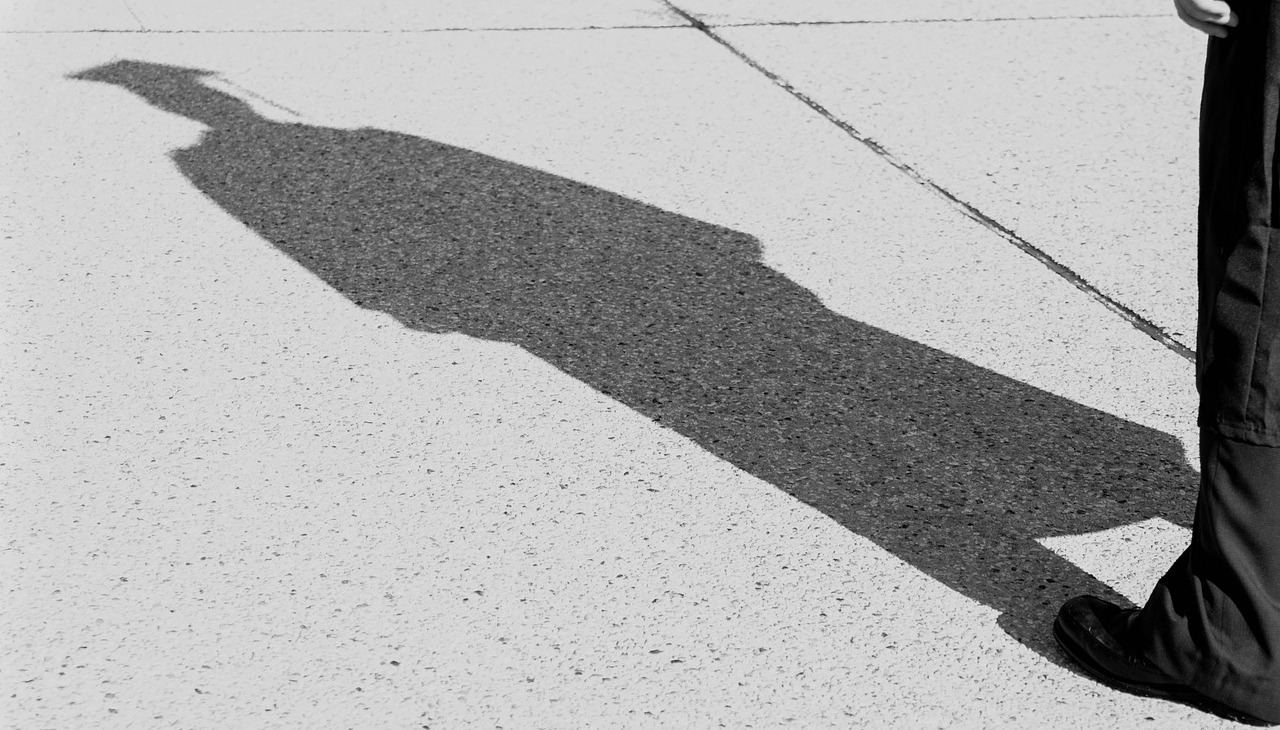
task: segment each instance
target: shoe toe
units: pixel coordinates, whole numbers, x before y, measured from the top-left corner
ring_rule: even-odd
[[[1275,724],[1229,707],[1177,682],[1154,665],[1129,650],[1125,643],[1131,623],[1138,613],[1137,609],[1121,607],[1096,597],[1086,595],[1071,599],[1062,606],[1054,623],[1054,635],[1064,652],[1095,678],[1108,685],[1134,694],[1164,698],[1188,703],[1226,718],[1251,725],[1270,726]]]
[[[1181,686],[1161,670],[1128,650],[1124,642],[1124,633],[1138,609],[1127,609],[1093,596],[1080,596],[1066,602],[1060,610],[1055,625],[1055,635],[1064,651],[1093,675],[1109,683],[1118,685],[1129,691],[1163,696],[1177,693]]]

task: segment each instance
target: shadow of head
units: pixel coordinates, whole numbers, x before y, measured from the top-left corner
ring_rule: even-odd
[[[118,60],[68,75],[69,79],[104,83],[118,86],[137,95],[152,105],[165,111],[202,122],[213,128],[231,127],[244,124],[260,118],[247,103],[230,95],[207,86],[202,80],[217,75],[211,71],[133,60]]]
[[[989,371],[955,357],[832,312],[809,292],[761,263],[759,243],[749,235],[675,214],[582,183],[439,142],[377,129],[341,130],[299,124],[269,123],[235,112],[215,115],[221,122],[196,145],[173,155],[190,182],[229,213],[355,303],[391,314],[409,327],[514,343],[580,381],[690,439],[718,457],[784,490],[958,592],[999,610],[1003,627],[1047,657],[1059,658],[1047,628],[1058,605],[1076,592],[1114,593],[1038,543],[1036,538],[1101,530],[1157,516],[1188,525],[1196,480],[1173,438]],[[75,77],[114,83],[169,111],[199,118],[232,99],[200,84],[207,72],[118,61]]]
[[[72,79],[115,84],[138,93],[176,86],[198,83],[201,78],[214,75],[212,71],[126,59],[121,59],[68,75]]]

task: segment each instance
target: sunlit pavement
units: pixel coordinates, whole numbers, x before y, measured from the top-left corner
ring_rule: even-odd
[[[4,588],[0,704],[13,728],[898,727],[1214,727],[1228,723],[1186,707],[1115,693],[1077,674],[1053,647],[1046,618],[1063,595],[1107,588],[1138,603],[1185,543],[1194,494],[1193,413],[1195,123],[1203,40],[1160,3],[915,2],[743,0],[381,3],[9,2],[0,5],[4,347]],[[177,68],[208,72],[181,91],[249,106],[251,119],[215,132],[161,83],[92,79],[91,71],[122,60],[170,77]],[[512,217],[467,215],[510,200]],[[309,147],[267,144],[263,129]],[[433,247],[428,266],[404,249]],[[423,291],[443,298],[423,315]]]

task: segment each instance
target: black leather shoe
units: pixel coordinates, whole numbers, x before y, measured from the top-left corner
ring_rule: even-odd
[[[1236,721],[1253,725],[1268,726],[1272,724],[1228,707],[1177,681],[1143,658],[1132,653],[1125,647],[1124,638],[1139,609],[1121,607],[1096,597],[1085,595],[1068,600],[1061,608],[1054,623],[1055,638],[1064,652],[1094,678],[1111,687],[1134,694],[1179,701]]]

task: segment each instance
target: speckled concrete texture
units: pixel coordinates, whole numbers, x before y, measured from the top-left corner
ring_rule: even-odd
[[[896,169],[695,28],[399,33],[0,34],[3,75],[3,329],[5,481],[0,703],[14,728],[408,727],[1220,727],[1228,724],[1189,708],[1115,693],[1075,673],[1052,644],[1046,622],[1063,596],[1088,590],[1140,599],[1188,527],[1195,474],[1185,455],[1193,404],[1189,364]],[[485,10],[439,21],[486,28]]]

